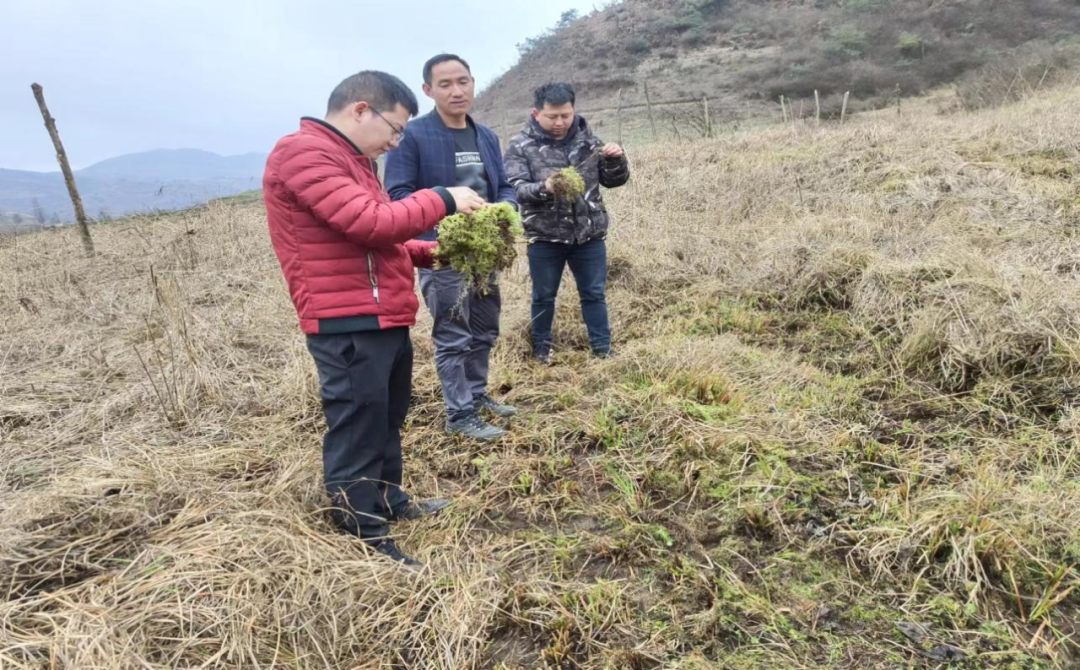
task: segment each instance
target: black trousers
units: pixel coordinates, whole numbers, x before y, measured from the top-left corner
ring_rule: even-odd
[[[307,345],[318,367],[322,404],[328,427],[323,444],[324,480],[332,502],[334,521],[345,530],[365,539],[388,535],[388,521],[394,512],[409,501],[401,487],[403,470],[400,432],[405,420],[410,400],[413,351],[407,327],[342,334],[309,335]]]

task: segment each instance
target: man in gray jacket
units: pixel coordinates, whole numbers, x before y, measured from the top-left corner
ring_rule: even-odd
[[[611,336],[605,295],[607,266],[606,242],[609,218],[599,187],[616,188],[629,180],[629,165],[622,148],[615,144],[605,144],[593,134],[585,119],[575,113],[576,96],[573,87],[565,83],[550,83],[535,91],[533,112],[522,132],[511,140],[504,159],[508,179],[515,189],[528,242],[528,256],[532,286],[532,345],[534,358],[543,364],[551,364],[551,331],[557,295],[564,269],[568,264],[575,279],[592,351],[596,357],[611,356]],[[577,169],[585,183],[585,192],[570,199],[553,194],[552,176],[569,165]]]

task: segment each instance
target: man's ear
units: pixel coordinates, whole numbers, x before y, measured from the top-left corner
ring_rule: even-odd
[[[432,88],[430,84],[424,83],[422,86],[422,90],[425,95],[430,98],[432,97]]]
[[[353,109],[356,113],[358,117],[360,115],[365,111],[371,107],[366,101],[360,101],[353,104]]]

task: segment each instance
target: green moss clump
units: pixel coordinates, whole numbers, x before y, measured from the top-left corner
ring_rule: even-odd
[[[435,250],[436,267],[452,267],[464,275],[466,281],[462,297],[470,290],[483,294],[490,292],[490,278],[494,272],[509,268],[517,256],[515,242],[523,233],[520,216],[515,208],[509,202],[487,206],[470,215],[456,214],[442,220],[439,225],[438,244]]]
[[[585,189],[585,181],[575,167],[571,166],[561,170],[551,177],[551,190],[557,196],[567,200],[571,200],[584,193]]]

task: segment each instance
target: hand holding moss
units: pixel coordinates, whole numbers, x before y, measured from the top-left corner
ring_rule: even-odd
[[[485,293],[490,291],[490,278],[493,273],[510,267],[517,255],[515,242],[523,232],[517,210],[509,202],[486,206],[471,214],[456,214],[442,220],[439,225],[438,244],[434,252],[437,267],[452,267],[465,276],[464,289]]]
[[[547,190],[556,196],[570,201],[585,192],[585,184],[584,180],[578,171],[572,165],[559,171],[549,176],[545,183]]]
[[[473,189],[465,187],[451,187],[446,189],[455,201],[457,211],[464,214],[470,214],[478,210],[488,204]]]

